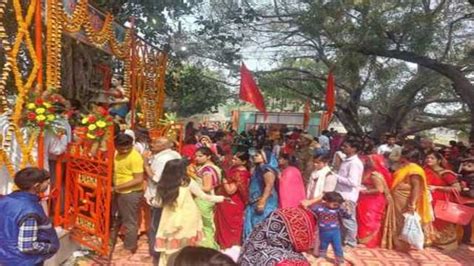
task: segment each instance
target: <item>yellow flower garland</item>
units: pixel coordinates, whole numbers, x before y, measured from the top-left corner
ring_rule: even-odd
[[[0,0],[0,38],[1,44],[6,53],[6,61],[3,66],[2,71],[0,77],[0,114],[4,112],[8,109],[8,105],[6,97],[6,84],[9,74],[11,71],[11,60],[8,56],[8,54],[11,50],[11,47],[3,23],[4,16],[8,0]]]
[[[10,177],[14,177],[15,173],[15,171],[12,163],[11,163],[7,153],[6,152],[6,151],[1,148],[0,149],[0,163],[2,164],[6,167],[7,171],[10,176]]]

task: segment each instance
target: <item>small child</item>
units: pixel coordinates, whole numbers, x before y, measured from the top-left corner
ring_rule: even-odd
[[[340,219],[350,217],[349,213],[340,207],[344,201],[341,195],[336,192],[326,192],[323,197],[323,203],[314,206],[310,209],[316,214],[318,223],[320,243],[319,254],[320,257],[325,258],[329,244],[331,244],[336,257],[336,265],[343,265],[344,261],[343,251],[341,237],[341,225]]]

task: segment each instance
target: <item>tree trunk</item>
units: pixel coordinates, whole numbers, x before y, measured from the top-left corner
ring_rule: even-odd
[[[432,81],[434,80],[430,78],[430,71],[424,67],[419,67],[417,72],[392,99],[388,104],[385,113],[378,113],[374,114],[373,125],[373,129],[370,136],[377,139],[383,134],[388,132],[389,133],[397,134],[401,131],[407,119],[410,112],[414,110],[413,105],[415,101],[415,95]]]
[[[343,125],[348,132],[354,133],[361,136],[365,133],[359,123],[358,118],[357,111],[352,110],[349,108],[342,106],[338,106],[337,111],[336,109],[335,114],[336,116]]]

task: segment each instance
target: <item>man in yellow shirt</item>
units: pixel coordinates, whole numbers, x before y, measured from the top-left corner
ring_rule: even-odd
[[[114,182],[113,192],[115,192],[115,201],[119,217],[119,221],[126,229],[124,241],[124,248],[127,253],[134,254],[137,248],[138,230],[139,204],[143,197],[144,165],[143,159],[141,154],[133,148],[133,138],[125,134],[120,133],[116,136],[115,141],[116,154],[114,161],[114,175],[113,184]]]

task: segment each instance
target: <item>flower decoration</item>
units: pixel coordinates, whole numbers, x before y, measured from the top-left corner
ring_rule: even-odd
[[[39,129],[43,130],[46,129],[50,129],[54,130],[55,125],[54,124],[55,120],[59,117],[56,114],[56,108],[52,105],[55,103],[48,99],[42,97],[44,96],[34,97],[26,104],[26,109],[23,116],[24,121],[26,126],[35,129]]]
[[[176,113],[164,113],[164,118],[159,120],[159,124],[163,127],[163,134],[167,137],[171,139],[176,140],[178,136],[180,127],[178,123],[178,118]]]
[[[103,139],[107,131],[107,127],[111,126],[113,121],[111,116],[109,116],[108,112],[105,108],[99,107],[96,112],[88,115],[83,115],[80,125],[75,130],[75,134],[80,138],[85,140],[100,141]]]

